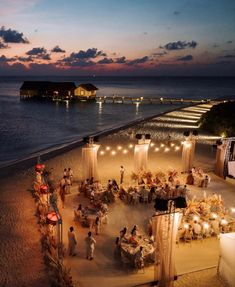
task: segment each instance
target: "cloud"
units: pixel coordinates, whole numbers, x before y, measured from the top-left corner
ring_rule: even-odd
[[[228,55],[221,56],[218,58],[235,58],[235,54],[226,54]]]
[[[29,43],[28,39],[25,37],[24,37],[23,33],[21,33],[15,30],[11,30],[11,29],[6,30],[4,26],[3,25],[0,29],[0,36],[6,44],[7,43],[25,43],[23,44]]]
[[[58,53],[65,53],[66,51],[62,49],[57,45],[51,50],[51,52]]]
[[[9,48],[9,46],[0,40],[0,49],[4,49]]]
[[[3,54],[0,58],[0,63],[14,62],[17,58],[16,57],[8,58],[4,55]]]
[[[163,56],[167,54],[168,53],[164,50],[165,51],[156,52],[151,55],[153,56],[162,57]]]
[[[197,48],[195,47],[199,44],[197,42],[193,40],[194,41],[188,42],[184,41],[170,42],[164,45],[165,46],[160,46],[160,48],[165,48],[167,50],[180,50],[188,48]]]
[[[147,56],[143,56],[145,57],[135,59],[128,62],[127,65],[131,66],[144,63],[148,61],[149,59],[149,57]]]
[[[21,57],[17,57],[17,60],[21,62],[32,62],[33,61],[33,57],[31,56],[25,57],[19,56]]]
[[[177,16],[182,12],[176,11],[175,11],[174,10],[173,15]]]
[[[114,62],[113,59],[105,57],[105,58],[102,59],[97,62],[99,64],[110,64]]]
[[[93,61],[88,60],[90,61],[88,61],[80,60],[75,62],[69,63],[70,68],[71,67],[82,67],[80,68],[85,67],[90,67],[95,65],[96,63]]]
[[[25,53],[28,55],[39,55],[46,54],[47,52],[47,50],[43,47],[37,47],[32,49]]]
[[[115,63],[122,64],[126,63],[126,57],[124,56],[122,57],[116,58]]]
[[[90,48],[85,51],[83,50],[78,51],[80,52],[75,53],[71,53],[69,57],[64,58],[65,61],[70,62],[76,61],[83,60],[93,59],[98,57],[101,56],[108,56],[102,51],[98,51],[98,49],[96,48]]]
[[[228,44],[232,44],[234,42],[232,40],[228,40],[226,43]]]
[[[177,61],[192,61],[193,60],[193,56],[191,55],[187,55],[182,57],[177,58]]]

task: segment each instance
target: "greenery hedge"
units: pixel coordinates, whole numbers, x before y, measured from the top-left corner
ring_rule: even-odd
[[[217,105],[214,105],[211,109],[211,110],[204,114],[199,121],[200,128],[211,132],[216,135],[224,136],[227,137],[231,137],[235,136],[235,101],[231,101],[231,102],[222,103]]]

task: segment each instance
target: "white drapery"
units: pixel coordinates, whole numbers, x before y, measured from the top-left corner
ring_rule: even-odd
[[[188,172],[192,169],[193,165],[193,164],[195,149],[196,140],[190,136],[183,142],[182,157],[182,171],[184,172]]]
[[[226,233],[224,234],[220,234],[220,256],[218,272],[219,275],[227,284],[228,282],[228,286],[233,287],[235,286],[235,272],[234,274],[235,266],[235,255],[234,257],[235,251],[235,233]]]
[[[149,143],[150,141],[146,143],[139,143],[135,145],[134,154],[134,171],[137,173],[141,171],[146,171],[147,169],[148,155]]]
[[[178,213],[172,213],[168,214],[158,215],[153,218],[153,233],[155,237],[156,247],[155,273],[155,281],[159,281],[158,287],[174,287],[174,278],[176,275],[175,265],[174,258],[174,254],[176,242],[176,238],[179,225],[182,217],[182,213],[176,212]]]
[[[226,154],[228,143],[227,141],[224,141],[222,145],[217,145],[216,158],[215,170],[215,174],[223,178],[224,176],[224,166]]]
[[[93,176],[94,180],[98,180],[98,176],[97,159],[97,153],[100,146],[101,145],[92,144],[88,144],[86,147],[82,148],[82,180],[91,179]]]

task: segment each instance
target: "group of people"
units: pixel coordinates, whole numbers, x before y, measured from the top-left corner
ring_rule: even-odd
[[[208,175],[203,172],[200,168],[198,169],[197,170],[194,166],[189,172],[186,179],[186,184],[192,185],[197,184],[197,179],[198,181],[198,186],[200,187],[207,188],[210,181],[210,179]]]
[[[68,234],[68,252],[69,256],[76,256],[77,254],[77,241],[73,226],[72,225],[69,229]],[[86,258],[89,260],[93,260],[94,256],[94,253],[96,242],[95,238],[92,236],[92,232],[90,231],[89,231],[86,238],[85,237],[86,251]]]

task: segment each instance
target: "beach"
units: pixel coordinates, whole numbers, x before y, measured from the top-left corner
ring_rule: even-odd
[[[53,175],[56,182],[61,179],[64,168],[72,167],[74,174],[74,181],[70,194],[66,196],[65,207],[62,211],[63,225],[63,235],[65,247],[67,247],[67,233],[69,226],[74,225],[78,242],[78,256],[71,258],[66,256],[64,260],[65,265],[70,267],[74,280],[78,282],[81,287],[102,285],[107,286],[133,286],[151,281],[153,277],[153,267],[145,268],[145,273],[130,274],[114,263],[113,258],[114,239],[124,225],[130,226],[137,222],[143,231],[146,227],[146,220],[154,211],[152,207],[139,206],[133,209],[119,201],[109,206],[109,223],[103,227],[100,235],[96,236],[97,244],[94,262],[88,262],[85,258],[84,239],[88,230],[73,222],[73,210],[82,202],[87,200],[82,195],[78,195],[78,183],[81,178],[82,171],[81,156],[81,146],[43,162],[48,169],[53,168]],[[1,256],[1,273],[0,280],[1,286],[49,286],[48,275],[43,262],[43,256],[41,252],[40,239],[35,211],[36,207],[31,192],[34,175],[34,167],[24,170],[20,170],[15,174],[0,180],[1,192],[1,232],[0,251],[6,256]],[[177,151],[173,148],[166,152],[162,149],[155,151],[156,147],[166,142],[169,135],[174,143],[179,146],[183,138],[182,132],[186,129],[195,129],[195,122],[186,124],[178,121],[182,111],[170,113],[159,118],[153,119],[100,138],[99,143],[100,147],[99,151],[104,151],[104,155],[98,154],[99,172],[101,183],[106,185],[108,180],[114,178],[119,180],[119,169],[122,164],[125,168],[125,181],[128,185],[131,181],[131,174],[133,170],[133,149],[128,147],[135,142],[134,134],[141,132],[150,133],[155,146],[150,148],[148,169],[155,171],[159,169],[166,172],[171,169],[181,170],[181,148]],[[176,263],[178,274],[182,275],[175,286],[189,286],[184,282],[192,280],[194,272],[198,272],[200,279],[195,286],[200,287],[211,278],[216,282],[214,286],[221,286],[215,275],[215,269],[209,269],[217,266],[219,252],[217,239],[212,238],[202,243],[192,242],[196,246],[180,245],[176,251]],[[207,195],[214,193],[221,194],[225,202],[226,207],[231,207],[235,204],[234,189],[234,183],[223,180],[212,173],[216,156],[212,146],[216,138],[211,135],[199,133],[199,137],[196,149],[195,166],[199,166],[211,176],[211,183],[206,190]],[[197,187],[190,187],[191,196],[203,197],[204,190]],[[118,153],[112,155],[106,151],[107,146]],[[164,121],[164,117],[174,117],[174,123],[169,124],[169,119]],[[199,248],[204,248],[205,252],[197,252],[197,243]],[[200,116],[200,112],[191,111],[191,112]],[[197,271],[205,268],[212,271]],[[122,153],[125,148],[128,153]],[[118,146],[123,147],[118,151]],[[190,113],[186,109],[185,114]]]

